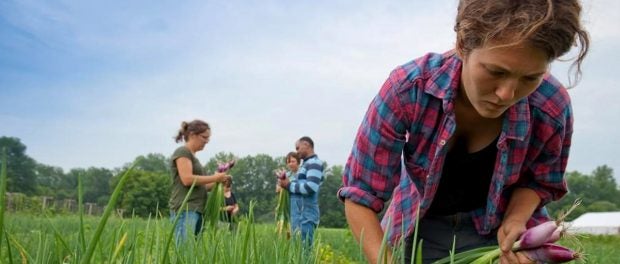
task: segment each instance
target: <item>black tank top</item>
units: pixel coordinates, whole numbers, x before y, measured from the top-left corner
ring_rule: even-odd
[[[427,213],[433,215],[451,215],[460,212],[467,212],[485,206],[490,184],[494,170],[497,152],[497,143],[498,137],[493,142],[480,151],[468,154],[465,142],[463,140],[457,141],[446,157],[439,186],[432,203]]]

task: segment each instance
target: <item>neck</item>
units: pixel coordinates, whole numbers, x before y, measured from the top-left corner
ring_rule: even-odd
[[[191,142],[186,142],[185,147],[189,150],[190,150],[191,153],[194,154],[196,153],[196,151],[192,144],[189,143]]]

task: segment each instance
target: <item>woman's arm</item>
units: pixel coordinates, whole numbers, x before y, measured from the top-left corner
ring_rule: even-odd
[[[196,182],[196,185],[202,185],[219,182],[223,182],[231,176],[224,173],[220,173],[218,172],[210,176],[200,175],[194,175],[193,173],[191,160],[185,157],[180,157],[175,160],[179,174],[180,179],[182,184],[186,186],[191,186],[194,181]]]
[[[384,234],[382,230],[376,214],[373,210],[369,208],[346,199],[344,203],[346,218],[352,232],[356,239],[362,246],[366,258],[369,263],[377,263],[377,259],[379,258],[379,252]],[[388,263],[391,263],[391,250],[387,250]]]

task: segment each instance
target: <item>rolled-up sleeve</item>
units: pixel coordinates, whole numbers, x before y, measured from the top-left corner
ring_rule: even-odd
[[[338,190],[338,195],[342,200],[347,199],[370,208],[379,213],[383,208],[385,201],[389,200],[395,187],[399,182],[401,170],[401,159],[407,127],[403,113],[398,89],[406,79],[405,71],[400,68],[393,71],[388,79],[383,85],[378,95],[373,99],[359,128],[343,175],[343,186]]]
[[[536,192],[541,200],[540,207],[541,207],[552,201],[560,200],[568,191],[566,182],[564,176],[568,160],[572,134],[573,130],[572,128],[573,122],[571,109],[569,105],[564,112],[564,122],[560,124],[553,130],[546,125],[547,129],[542,129],[536,133],[543,134],[550,134],[543,146],[540,154],[532,164],[530,168],[531,173],[530,178],[534,180],[521,183],[522,186],[530,188]]]

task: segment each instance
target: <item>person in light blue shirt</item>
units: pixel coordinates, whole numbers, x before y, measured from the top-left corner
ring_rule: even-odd
[[[314,152],[314,142],[310,137],[304,136],[299,139],[295,145],[297,153],[303,161],[303,163],[296,176],[292,181],[287,178],[279,180],[279,185],[288,190],[290,194],[291,212],[291,229],[294,234],[299,232],[305,247],[311,248],[313,241],[313,237],[314,231],[319,223],[320,214],[318,201],[320,186],[325,178],[323,174],[324,168],[323,163]]]

